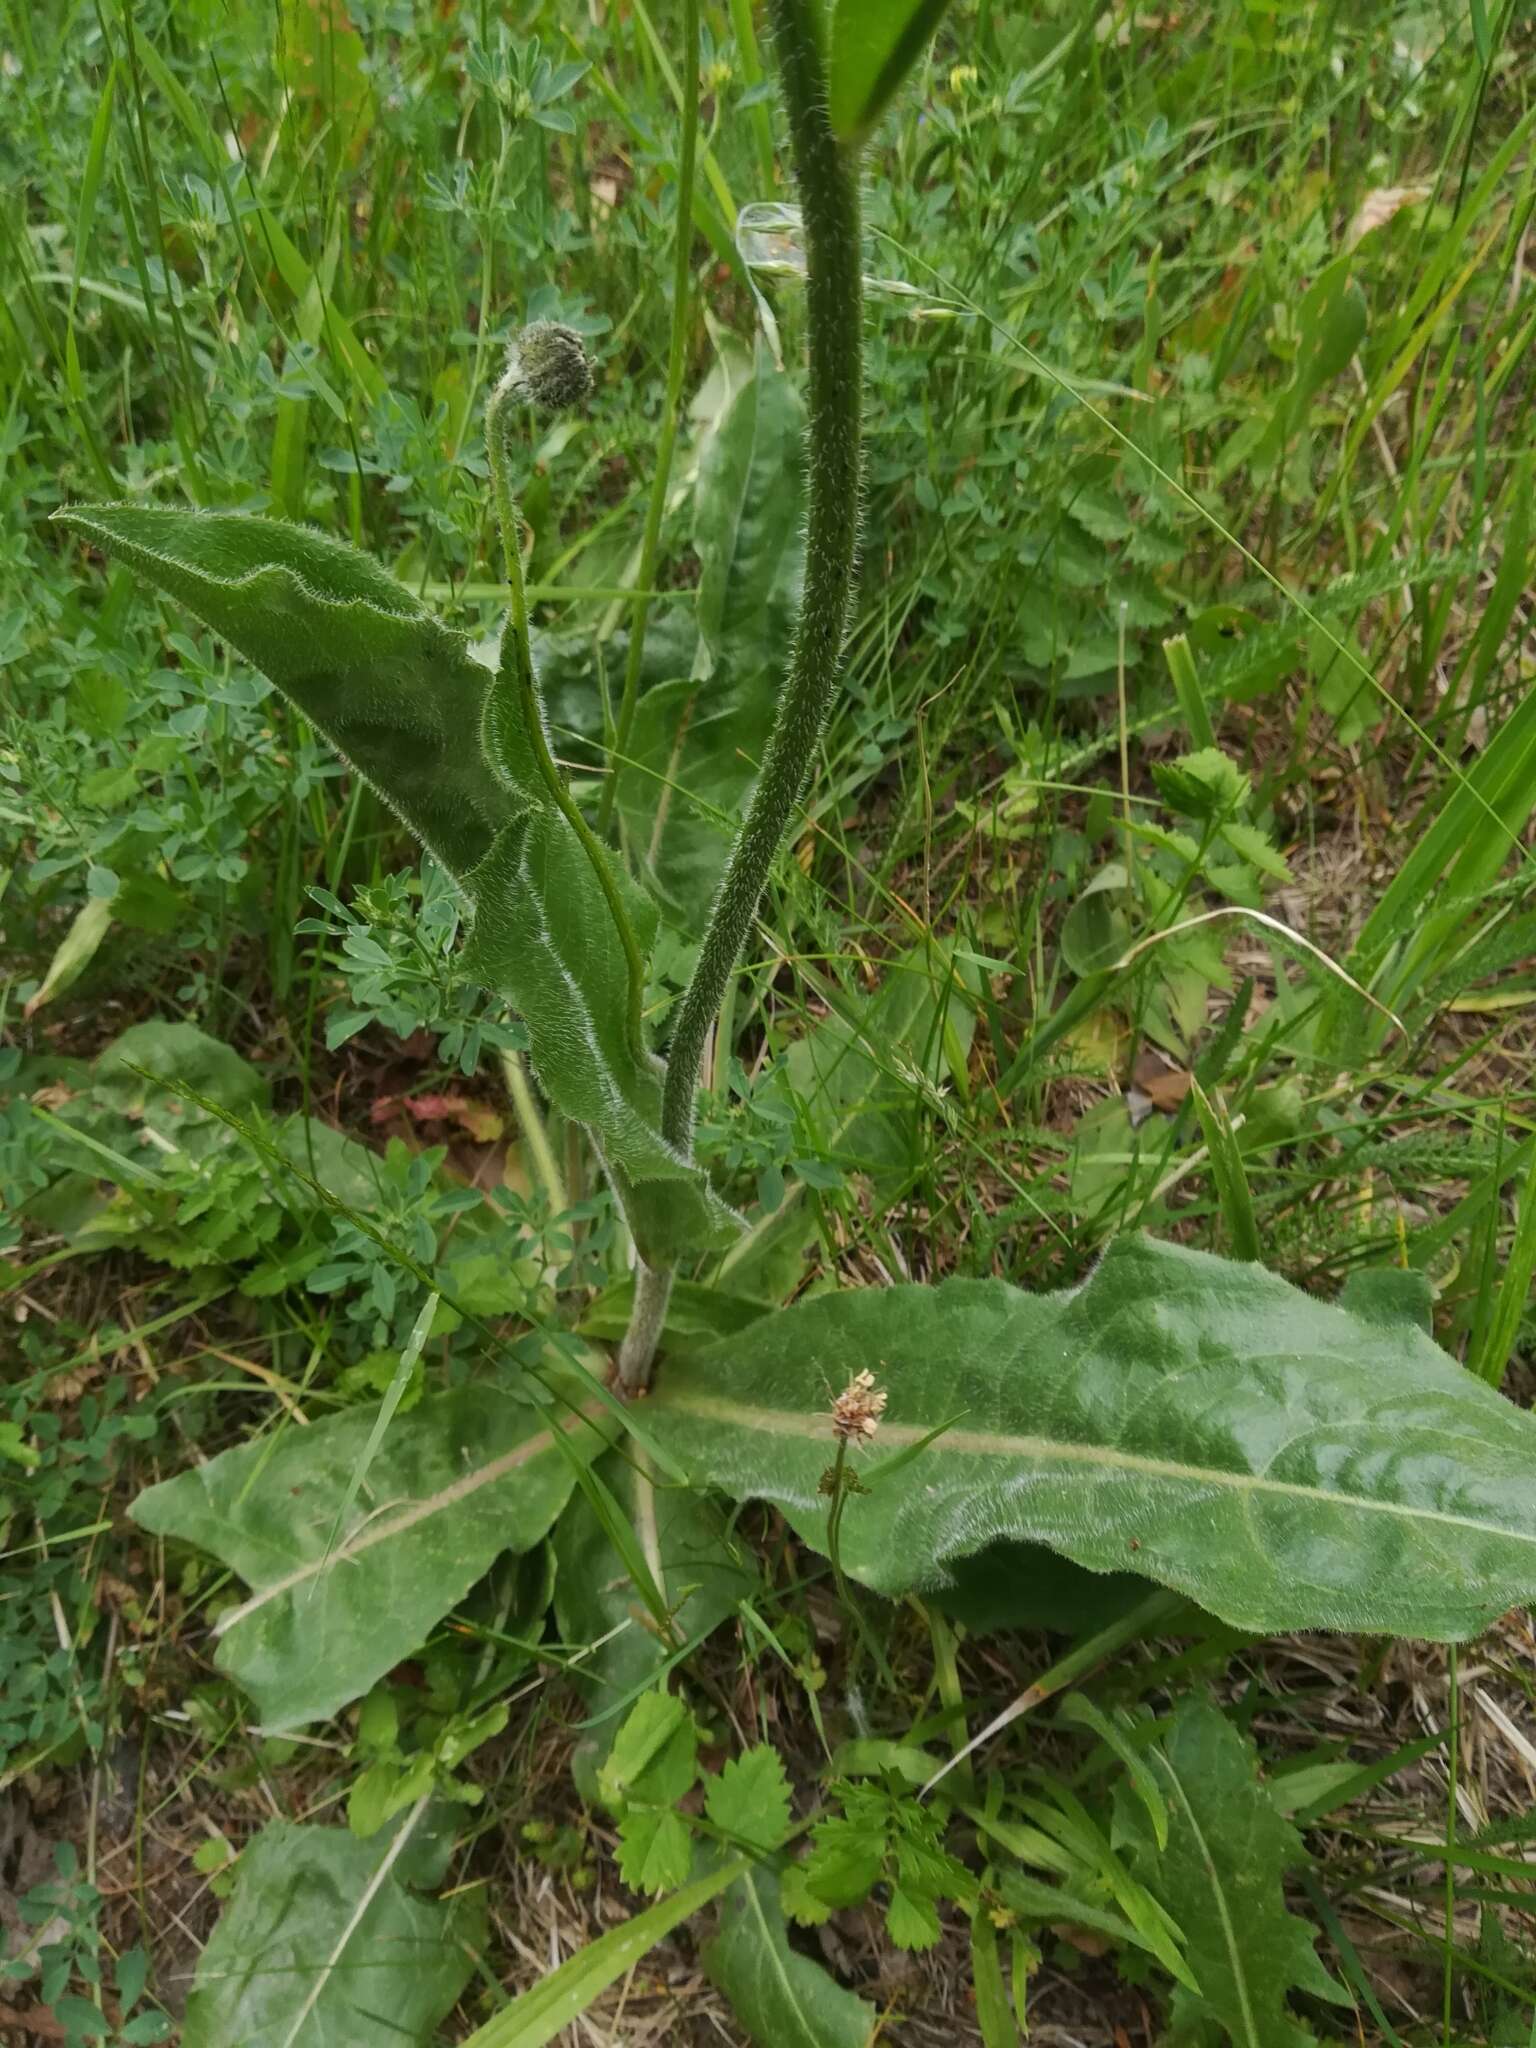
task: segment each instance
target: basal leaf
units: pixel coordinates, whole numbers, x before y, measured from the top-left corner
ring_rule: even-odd
[[[1144,1816],[1123,1793],[1119,1802],[1122,1830],[1138,1874],[1185,1933],[1185,1960],[1200,1988],[1198,1996],[1183,1988],[1174,1995],[1178,2022],[1214,2019],[1238,2048],[1303,2048],[1315,2038],[1288,2007],[1288,1993],[1295,1987],[1332,2001],[1342,1996],[1317,1959],[1312,1930],[1286,1907],[1284,1884],[1287,1872],[1306,1859],[1300,1836],[1278,1813],[1258,1775],[1253,1745],[1210,1703],[1193,1698],[1182,1703],[1162,1743],[1146,1751],[1145,1762],[1163,1797],[1168,1819],[1168,1844],[1159,1849]]]
[[[251,1597],[220,1619],[218,1662],[254,1699],[266,1725],[287,1728],[332,1715],[418,1647],[503,1550],[528,1550],[547,1533],[575,1483],[568,1450],[588,1456],[601,1446],[599,1403],[544,1415],[500,1388],[481,1385],[438,1394],[393,1419],[341,1528],[336,1517],[369,1439],[374,1415],[364,1408],[235,1448],[141,1494],[131,1511],[142,1527],[209,1551],[248,1584]]]
[[[706,1974],[727,1999],[749,2038],[761,2048],[867,2048],[878,2016],[874,2009],[835,1982],[826,1970],[791,1946],[778,1897],[778,1881],[771,1871],[760,1867],[743,1876],[724,1896],[718,1931],[701,1951]]]
[[[1262,1632],[1321,1626],[1464,1639],[1536,1591],[1536,1422],[1469,1375],[1406,1321],[1383,1325],[1314,1299],[1263,1270],[1137,1237],[1115,1243],[1084,1287],[1038,1298],[993,1280],[817,1296],[712,1348],[671,1360],[646,1413],[651,1432],[700,1479],[736,1497],[773,1499],[809,1543],[825,1547],[827,1504],[817,1487],[833,1456],[828,1400],[859,1370],[873,1371],[890,1396],[871,1456],[892,1452],[951,1422],[893,1481],[849,1502],[840,1536],[844,1569],[886,1594],[945,1582],[951,1563],[1003,1538],[1045,1544],[1094,1571],[1133,1571],[1184,1593],[1230,1625]]]
[[[377,790],[439,860],[460,878],[482,858],[515,807],[486,766],[479,745],[480,719],[490,673],[471,660],[465,638],[446,628],[373,559],[310,528],[236,514],[186,512],[144,504],[70,507],[56,517],[123,560],[184,605],[272,681]]]
[[[917,60],[946,11],[949,0],[834,0],[831,22],[828,91],[832,128],[840,140],[854,140],[868,133]]]
[[[345,1829],[272,1822],[243,1850],[236,1866],[233,1894],[199,1961],[181,2040],[194,2048],[405,2048],[428,2043],[473,1971],[475,1950],[484,1938],[484,1910],[478,1893],[466,1892],[443,1904],[420,1894],[442,1881],[453,1839],[436,1828],[430,1811],[402,1838],[398,1828],[362,1841]]]

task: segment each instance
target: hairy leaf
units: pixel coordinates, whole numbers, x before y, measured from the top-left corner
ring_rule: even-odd
[[[1084,1287],[1035,1298],[996,1280],[821,1295],[711,1348],[672,1361],[646,1414],[656,1439],[703,1480],[735,1496],[773,1499],[808,1542],[825,1548],[827,1503],[817,1488],[834,1455],[828,1401],[859,1370],[873,1371],[890,1397],[877,1437],[858,1465],[871,1491],[850,1501],[841,1529],[847,1571],[886,1594],[945,1582],[951,1563],[1003,1538],[1044,1543],[1095,1571],[1131,1570],[1187,1594],[1228,1624],[1257,1631],[1329,1626],[1463,1639],[1536,1591],[1536,1422],[1475,1380],[1405,1321],[1385,1326],[1315,1300],[1263,1270],[1136,1237],[1115,1244]],[[882,1485],[879,1457],[910,1448],[934,1430],[937,1438]]]
[[[544,1416],[500,1388],[476,1385],[433,1396],[393,1419],[341,1528],[336,1517],[368,1442],[374,1417],[363,1409],[235,1448],[141,1494],[131,1510],[141,1527],[209,1550],[248,1584],[251,1597],[220,1619],[218,1664],[252,1695],[267,1726],[290,1727],[331,1715],[419,1647],[433,1627],[505,1550],[528,1550],[549,1530],[575,1483],[569,1452],[590,1456],[601,1444],[599,1403]]]
[[[945,12],[949,0],[834,0],[831,22],[828,93],[833,132],[842,140],[858,139],[867,134],[918,59]]]
[[[836,1983],[825,1969],[791,1947],[773,1873],[759,1867],[740,1879],[724,1896],[718,1931],[701,1951],[706,1974],[726,1998],[751,2040],[762,2048],[866,2048],[878,2016],[872,2007]]]
[[[614,918],[587,851],[542,784],[524,700],[470,657],[468,640],[442,625],[372,559],[311,529],[269,520],[141,506],[73,507],[60,518],[121,556],[243,653],[330,739],[462,884],[476,911],[465,965],[527,1018],[537,1077],[563,1113],[588,1126],[613,1178],[643,1257],[664,1264],[686,1249],[722,1247],[739,1235],[740,1221],[660,1133],[661,1065],[631,1043],[627,1024],[628,966]],[[654,933],[654,913],[638,892],[620,883],[643,952]]]
[[[117,555],[186,607],[270,679],[379,792],[438,859],[460,878],[482,858],[515,807],[482,758],[478,732],[489,673],[470,658],[466,639],[442,625],[399,583],[369,557],[310,528],[236,514],[187,512],[152,505],[104,505],[67,508],[57,518]]]
[[[1306,1859],[1300,1837],[1276,1810],[1258,1776],[1255,1749],[1212,1704],[1192,1697],[1181,1705],[1163,1741],[1146,1752],[1145,1762],[1166,1802],[1169,1841],[1159,1849],[1142,1811],[1123,1795],[1119,1803],[1121,1828],[1139,1875],[1185,1932],[1185,1959],[1201,1990],[1176,1992],[1177,2020],[1215,2019],[1239,2048],[1302,2048],[1314,2038],[1287,2007],[1288,1992],[1295,1987],[1332,2001],[1342,1996],[1316,1957],[1312,1930],[1285,1907],[1285,1873]]]
[[[483,1939],[484,1906],[474,1891],[442,1904],[419,1895],[442,1880],[453,1842],[428,1816],[363,1842],[344,1829],[271,1822],[243,1851],[236,1866],[233,1895],[200,1958],[181,2040],[190,2048],[406,2048],[429,2042],[473,1971],[473,1953]]]

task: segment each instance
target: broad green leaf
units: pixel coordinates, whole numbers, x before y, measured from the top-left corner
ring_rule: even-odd
[[[533,1064],[543,1086],[562,1111],[591,1130],[642,1255],[653,1265],[670,1263],[684,1251],[727,1246],[741,1233],[741,1219],[714,1194],[704,1171],[686,1160],[661,1134],[662,1062],[649,1055],[638,1057],[629,1037],[627,967],[607,902],[585,848],[558,810],[532,808],[499,835],[487,857],[465,880],[477,912],[462,961],[468,974],[507,995],[527,1023]],[[636,889],[621,879],[620,887],[643,952],[654,938],[655,911]]]
[[[701,1960],[708,1976],[729,2002],[746,2033],[759,2048],[867,2048],[878,2016],[876,2010],[835,1982],[826,1970],[791,1946],[778,1897],[778,1881],[771,1872],[760,1867],[743,1876],[724,1896],[718,1931],[703,1947]]]
[[[182,2048],[409,2048],[428,2043],[474,1971],[474,1953],[484,1939],[484,1905],[479,1892],[463,1892],[444,1904],[420,1895],[442,1881],[453,1842],[428,1810],[416,1822],[363,1842],[345,1829],[270,1822],[243,1851],[236,1865],[233,1895],[200,1958],[186,2016]]]
[[[1116,1805],[1122,1834],[1138,1874],[1185,1933],[1185,1960],[1200,1987],[1198,1995],[1182,1987],[1175,1994],[1175,2029],[1213,2019],[1239,2048],[1303,2048],[1315,2038],[1287,2007],[1288,1994],[1294,1987],[1331,2001],[1342,1995],[1317,1958],[1312,1930],[1286,1908],[1285,1874],[1307,1859],[1299,1835],[1279,1813],[1259,1779],[1253,1746],[1212,1704],[1192,1697],[1181,1705],[1162,1743],[1146,1751],[1145,1763],[1165,1800],[1168,1822],[1167,1846],[1158,1847],[1144,1813],[1122,1789]]]
[[[804,408],[790,379],[760,351],[754,376],[736,392],[701,456],[694,512],[694,542],[701,568],[696,611],[698,642],[691,674],[671,678],[642,696],[619,786],[620,807],[633,856],[671,921],[690,934],[701,931],[770,731],[780,675],[787,661],[803,560],[801,454]]]
[[[635,1586],[585,1493],[574,1491],[555,1529],[556,1566],[555,1607],[561,1637],[574,1654],[589,1645],[601,1645],[574,1667],[591,1720],[572,1764],[583,1797],[596,1798],[596,1774],[614,1742],[623,1708],[657,1677],[672,1650],[660,1638]],[[678,1645],[699,1640],[720,1624],[759,1584],[746,1552],[729,1537],[722,1514],[708,1497],[684,1486],[657,1484],[645,1452],[632,1444],[603,1458],[595,1468],[628,1518],[670,1613]]]
[[[480,719],[490,674],[470,658],[466,639],[445,627],[373,559],[309,528],[235,514],[185,512],[157,506],[105,505],[68,508],[55,517],[121,558],[186,607],[272,681],[379,792],[438,859],[461,879],[489,850],[494,835],[516,808],[480,755]]]
[[[541,809],[529,812],[506,828],[465,884],[477,908],[462,965],[483,986],[508,992],[528,1025],[534,1067],[543,1086],[567,1113],[599,1135],[607,1161],[634,1177],[684,1180],[697,1173],[660,1135],[661,1063],[651,1059],[641,1066],[629,1044],[627,1017],[628,978],[610,910],[584,847],[558,811]],[[654,937],[654,912],[632,891],[632,916],[643,951]]]
[[[946,11],[949,0],[833,0],[828,69],[828,92],[832,129],[841,141],[857,140],[867,134],[918,59]]]
[[[128,1028],[103,1048],[94,1061],[92,1095],[98,1102],[138,1124],[153,1117],[157,1129],[180,1136],[185,1125],[211,1119],[196,1104],[177,1100],[177,1086],[189,1089],[235,1115],[245,1116],[268,1107],[271,1092],[266,1078],[231,1047],[188,1023],[155,1017]]]
[[[747,1858],[730,1859],[614,1929],[575,1954],[470,2036],[462,2048],[542,2048],[596,2001],[609,1986],[634,1967],[647,1952],[750,1868]]]
[[[362,1409],[235,1448],[141,1494],[131,1510],[142,1528],[206,1549],[247,1583],[251,1596],[220,1619],[217,1663],[254,1698],[265,1725],[293,1727],[333,1714],[420,1646],[434,1626],[505,1550],[526,1551],[548,1532],[574,1486],[572,1464],[553,1437],[558,1428],[579,1457],[597,1450],[604,1410],[597,1401],[544,1416],[499,1387],[478,1385],[431,1396],[393,1420],[368,1469],[367,1479],[338,1529],[337,1512],[368,1445],[373,1415]]]
[[[332,741],[464,887],[476,911],[465,963],[527,1018],[538,1078],[561,1111],[589,1128],[609,1168],[641,1253],[653,1264],[734,1241],[741,1223],[660,1133],[661,1064],[631,1045],[627,1025],[628,970],[613,915],[587,853],[542,786],[521,702],[471,658],[467,640],[443,626],[371,558],[306,528],[238,515],[187,513],[159,507],[73,507],[59,517],[145,574],[244,654]],[[625,884],[626,908],[645,948],[654,932],[654,912]]]
[[[895,1451],[959,1416],[897,1479],[849,1502],[841,1530],[846,1571],[885,1594],[945,1584],[952,1563],[1004,1538],[1046,1544],[1094,1571],[1133,1571],[1187,1595],[1228,1624],[1258,1633],[1316,1626],[1464,1639],[1536,1592],[1536,1422],[1466,1373],[1415,1328],[1372,1323],[1258,1269],[1135,1236],[1115,1243],[1083,1287],[1035,1297],[993,1280],[817,1296],[710,1349],[672,1360],[646,1410],[651,1433],[699,1479],[737,1498],[770,1498],[809,1543],[825,1548],[827,1507],[818,1485],[834,1456],[828,1401],[859,1370],[871,1370],[890,1396],[872,1454]]]

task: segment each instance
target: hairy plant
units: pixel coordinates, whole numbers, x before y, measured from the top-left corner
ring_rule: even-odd
[[[1402,1301],[1320,1303],[1260,1267],[1133,1237],[1118,1240],[1082,1287],[1039,1297],[997,1278],[828,1293],[780,1313],[708,1284],[710,1255],[732,1256],[744,1229],[695,1152],[700,1075],[775,862],[802,804],[843,669],[860,537],[863,300],[859,192],[861,143],[944,11],[940,0],[771,0],[774,37],[802,209],[807,355],[805,571],[787,660],[739,830],[718,872],[662,1058],[646,1014],[661,926],[654,884],[667,816],[657,807],[648,860],[609,831],[636,816],[626,776],[646,713],[644,601],[637,599],[605,786],[590,818],[557,760],[524,583],[515,427],[523,414],[585,403],[592,376],[579,335],[542,321],[518,334],[485,407],[486,449],[508,604],[494,669],[374,560],[321,534],[281,521],[136,504],[71,507],[62,523],[136,568],[250,660],[386,800],[457,885],[467,922],[463,972],[523,1019],[533,1071],[553,1108],[586,1133],[626,1223],[635,1258],[631,1304],[612,1369],[627,1406],[577,1372],[540,1370],[509,1384],[459,1384],[371,1420],[356,1410],[232,1451],[146,1492],[134,1510],[144,1527],[209,1550],[250,1588],[218,1621],[219,1659],[276,1729],[328,1717],[381,1684],[507,1551],[573,1560],[556,1596],[576,1631],[604,1641],[606,1588],[627,1581],[642,1595],[647,1628],[580,1672],[596,1698],[653,1702],[587,1746],[588,1780],[621,1820],[622,1868],[637,1889],[674,1895],[641,1918],[653,1935],[749,1874],[743,1861],[700,1861],[676,1801],[695,1786],[697,1731],[682,1702],[645,1684],[741,1597],[712,1495],[773,1501],[805,1545],[829,1557],[839,1590],[962,1599],[1000,1558],[1026,1603],[1063,1570],[1109,1583],[1122,1621],[1153,1582],[1158,1620],[1203,1614],[1236,1629],[1338,1628],[1464,1639],[1536,1590],[1536,1423],[1437,1348]],[[927,1825],[898,1828],[901,1801],[882,1795],[821,1832],[821,1851],[860,1834],[865,1883],[891,1882],[897,1939],[930,1939],[939,1899],[975,1904]],[[1169,805],[1202,824],[1202,841],[1160,835],[1195,871],[1219,852],[1271,875],[1277,856],[1241,812],[1248,785],[1212,747],[1163,773]],[[438,1730],[412,1810],[383,1848],[348,1855],[380,1930],[439,1922],[409,1889],[436,1871],[428,1796],[460,1737]],[[749,1876],[709,1964],[763,2012],[792,1995],[782,1914]],[[649,589],[681,392],[697,71],[697,11],[690,6],[668,411],[641,559]],[[1236,1249],[1260,1244],[1242,1161],[1220,1102],[1196,1095]],[[779,1787],[754,1751],[775,1825],[756,1840],[728,1785],[705,1810],[718,1835],[761,1860],[782,1846]],[[553,1977],[538,2006],[491,2023],[483,2042],[547,2040],[577,2010]],[[776,448],[792,402],[762,381],[742,431]],[[583,1996],[634,1961],[636,1933],[583,1963]],[[1084,919],[1085,1005],[1126,953],[1118,936],[1100,964]],[[1197,1728],[1165,1752],[1169,1802],[1205,1738]],[[333,1998],[356,1917],[315,1962]],[[1288,1939],[1265,1995],[1281,1999],[1306,1961]],[[287,1844],[326,1883],[334,1844]],[[674,758],[694,712],[691,694],[664,738]],[[846,1121],[876,1122],[859,1096]]]

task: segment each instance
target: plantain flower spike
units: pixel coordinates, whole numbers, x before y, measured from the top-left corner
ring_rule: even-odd
[[[594,384],[592,366],[580,336],[572,329],[556,322],[536,321],[513,336],[499,392],[517,396],[546,414],[572,409],[588,397]]]

